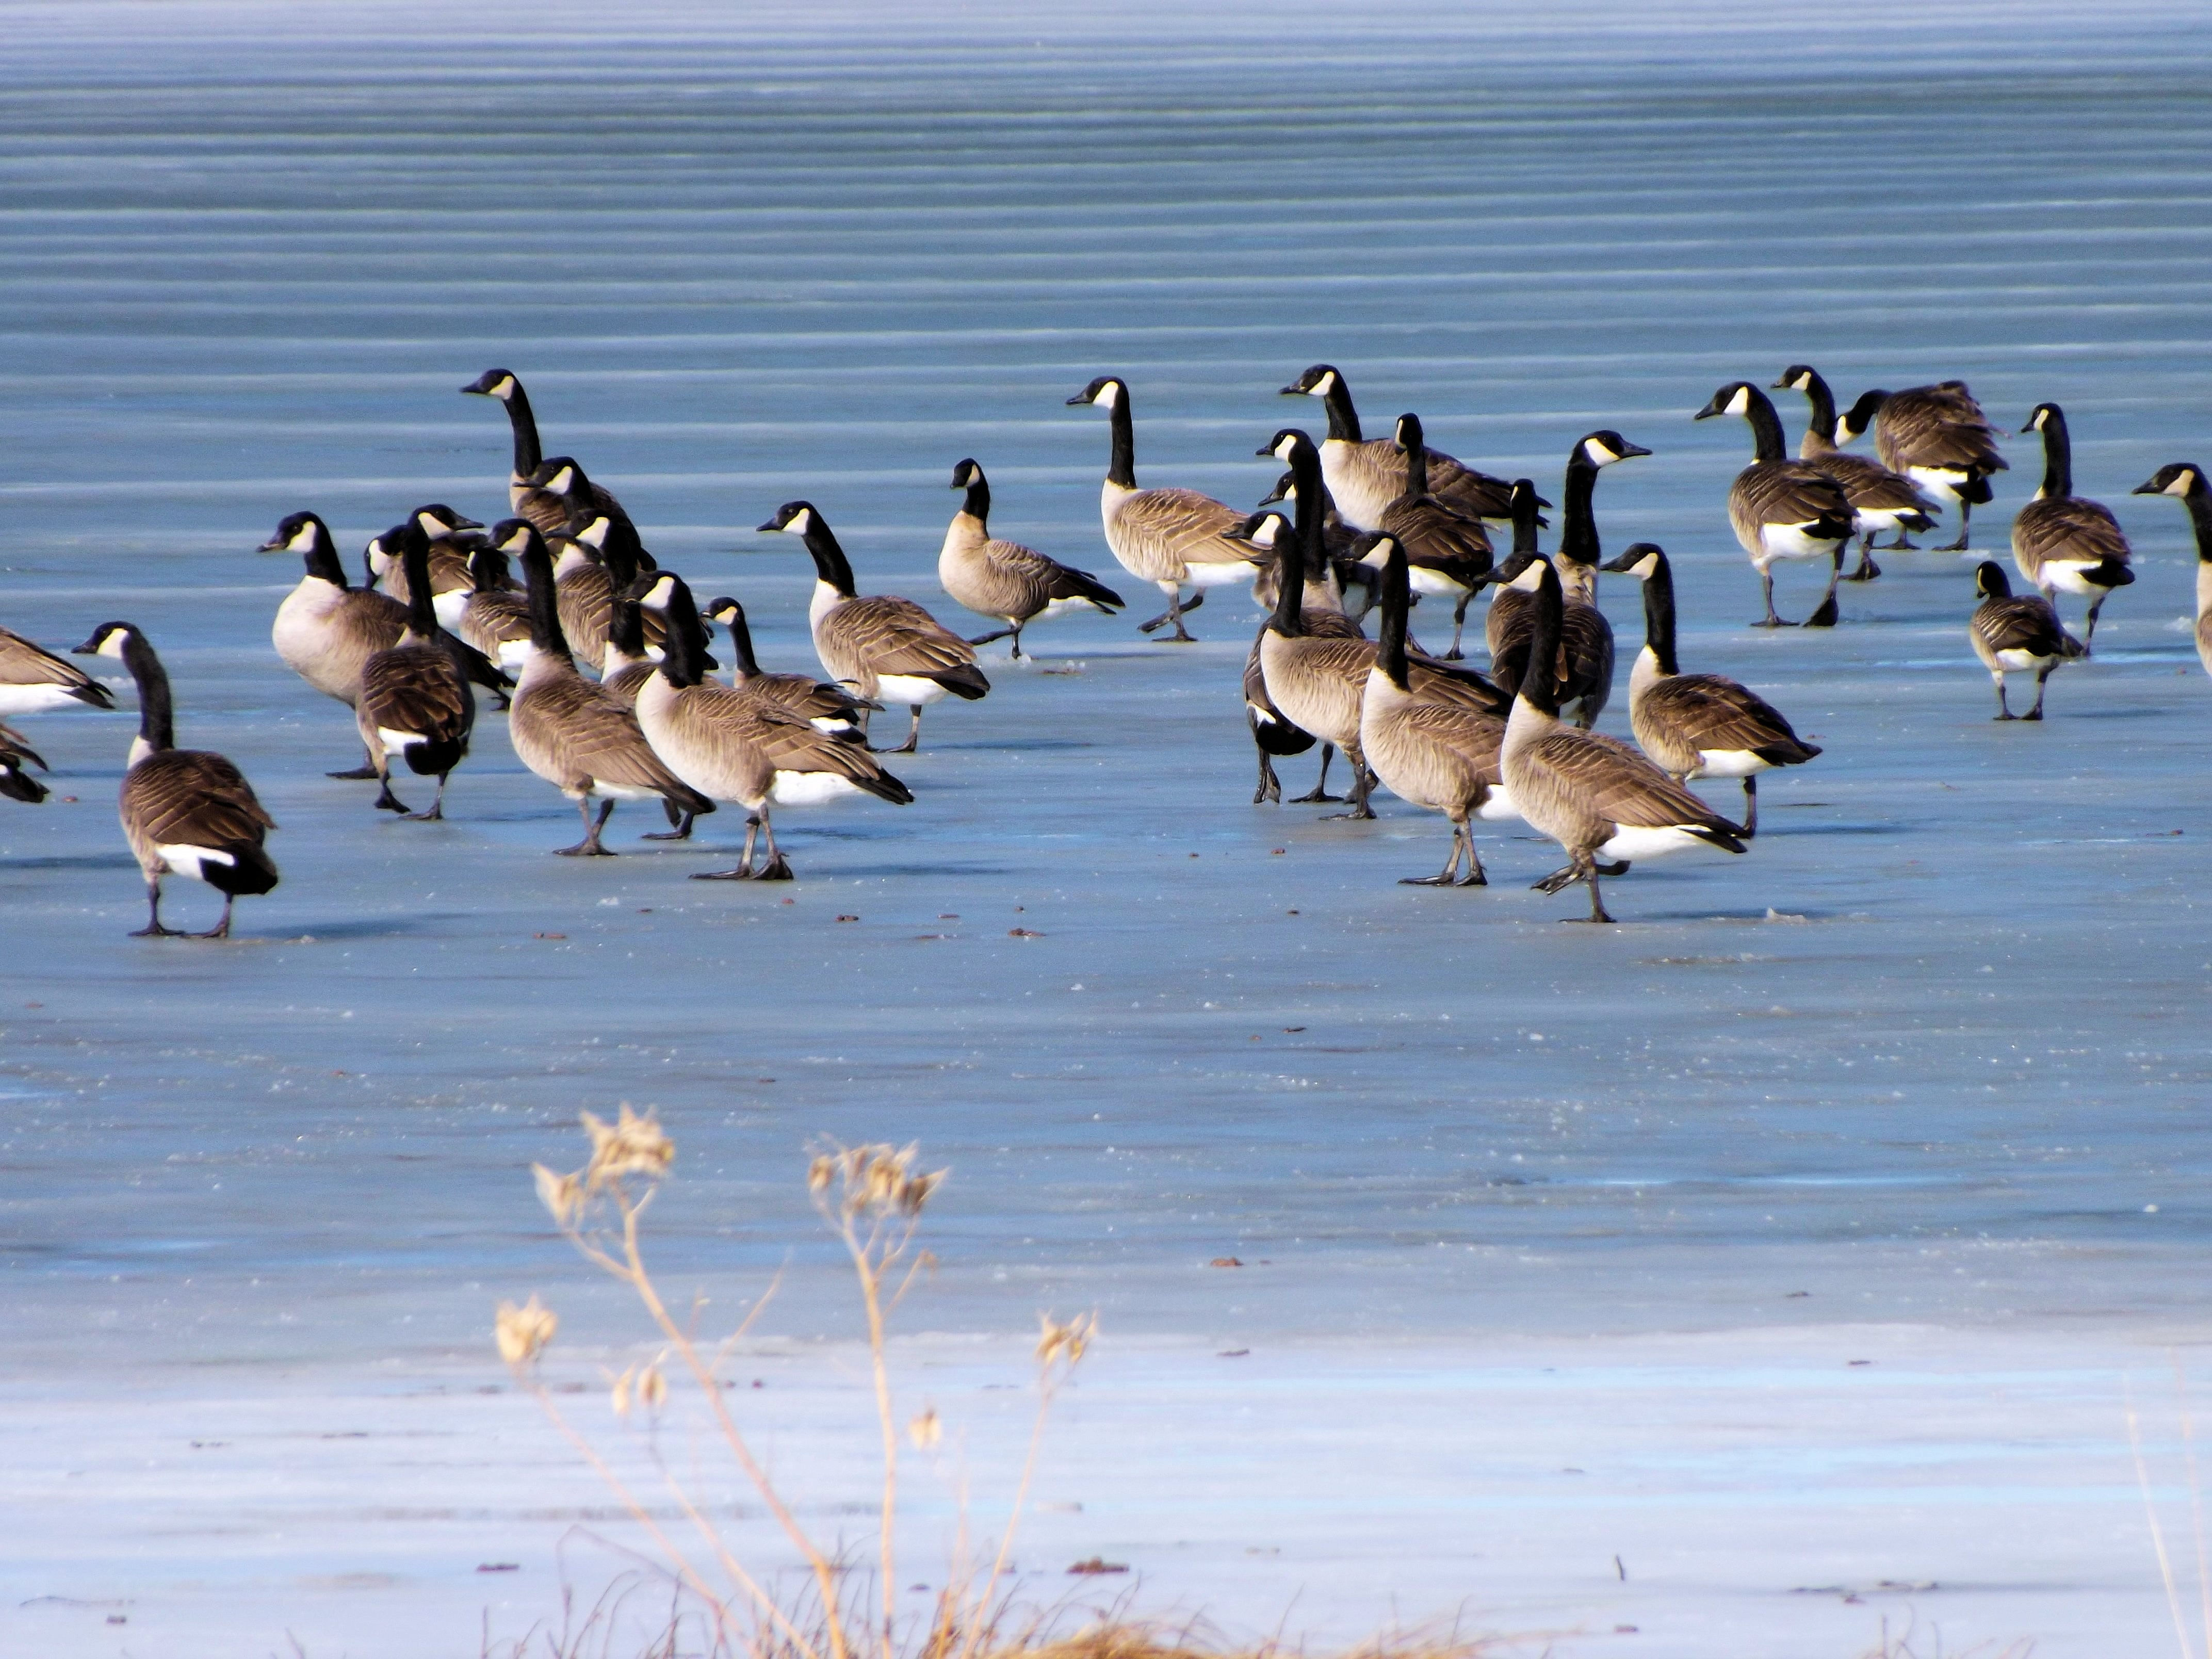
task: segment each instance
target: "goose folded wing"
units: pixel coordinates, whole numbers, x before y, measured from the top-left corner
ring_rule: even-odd
[[[1466,581],[1487,573],[1493,562],[1493,545],[1480,521],[1428,495],[1417,500],[1402,496],[1389,507],[1382,515],[1382,531],[1396,538],[1405,548],[1409,566],[1431,569]]]
[[[1697,749],[1720,752],[1786,750],[1792,756],[1808,758],[1819,752],[1799,739],[1785,717],[1757,695],[1733,680],[1714,675],[1679,675],[1662,680],[1644,695],[1655,714],[1680,732]]]
[[[50,685],[100,708],[113,708],[113,698],[107,688],[75,665],[43,649],[29,640],[4,629],[0,629],[0,684],[28,685]]]
[[[886,595],[852,599],[836,607],[824,620],[824,631],[833,629],[857,652],[877,674],[936,678],[945,676],[973,677],[975,648],[937,622],[924,607],[906,599]]]
[[[1985,604],[1975,612],[1974,625],[1984,642],[1992,652],[2024,651],[2039,658],[2077,654],[2081,647],[2067,634],[2051,606],[2036,595],[2021,595]]]
[[[1510,710],[1512,697],[1489,678],[1473,669],[1426,657],[1408,654],[1409,689],[1419,696],[1484,714],[1502,716]]]
[[[131,769],[125,779],[126,808],[136,815],[141,832],[155,845],[179,844],[221,848],[234,845],[259,846],[276,823],[259,802],[247,780],[227,757],[207,751],[169,750],[154,755]]]
[[[1749,502],[1763,524],[1789,526],[1808,524],[1824,518],[1846,520],[1855,516],[1849,499],[1833,477],[1802,461],[1757,464],[1739,477]]]
[[[1836,481],[1856,509],[1940,512],[1940,505],[1923,493],[1913,480],[1850,451],[1832,451],[1812,463]]]
[[[1501,782],[1500,751],[1506,724],[1496,715],[1452,703],[1422,700],[1402,708],[1395,715],[1409,730],[1465,757],[1492,783]]]
[[[1426,453],[1430,495],[1466,516],[1502,519],[1510,514],[1511,483],[1480,472],[1443,452],[1431,449]]]
[[[1586,799],[1598,816],[1621,826],[1643,829],[1697,828],[1732,835],[1738,828],[1640,754],[1616,740],[1579,732],[1557,731],[1539,740],[1535,750],[1540,762]]]
[[[461,731],[472,712],[471,694],[449,656],[434,647],[386,652],[371,659],[364,670],[361,707],[370,713],[380,728],[429,738],[450,736]]]
[[[2047,561],[2057,559],[2068,562],[2097,563],[2110,560],[2128,561],[2131,552],[2125,536],[2112,513],[2099,502],[2069,495],[2033,502],[2018,515],[2021,532]]]
[[[1210,563],[1259,562],[1267,556],[1262,550],[1227,537],[1245,524],[1247,515],[1202,493],[1187,489],[1166,488],[1144,490],[1126,498],[1115,514],[1115,535],[1127,543],[1132,550],[1160,561]]]

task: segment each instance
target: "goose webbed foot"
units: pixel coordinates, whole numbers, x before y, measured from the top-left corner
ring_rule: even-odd
[[[1954,541],[1930,550],[1940,552],[1961,552],[1968,550],[1968,539],[1966,534],[1962,531],[1961,535]]]
[[[783,855],[778,852],[756,878],[763,881],[790,881],[795,878],[793,871]]]
[[[379,797],[374,804],[376,809],[388,811],[407,817],[412,817],[410,811],[391,790],[388,777],[383,780],[383,785]]]
[[[1461,887],[1477,887],[1488,885],[1486,874],[1478,863],[1467,875],[1460,878],[1453,884]]]
[[[1881,568],[1871,560],[1865,550],[1862,550],[1859,564],[1853,571],[1843,577],[1844,580],[1854,582],[1864,582],[1876,580],[1881,574]]]
[[[1460,645],[1456,641],[1453,647],[1444,653],[1440,660],[1457,661],[1464,659],[1464,653]]]
[[[2040,722],[2045,717],[2039,704],[2024,715],[2017,717],[2020,720]]]
[[[1252,804],[1279,803],[1281,799],[1280,784],[1266,750],[1257,750],[1259,757],[1259,777]]]
[[[1799,626],[1782,619],[1777,615],[1771,614],[1765,618],[1754,620],[1749,626],[1760,629],[1776,629]]]
[[[1436,887],[1442,887],[1457,884],[1451,872],[1441,874],[1425,877],[1399,878],[1397,884]]]
[[[1570,865],[1554,872],[1533,884],[1530,890],[1546,894],[1556,894],[1582,878],[1582,872],[1576,866]]]
[[[185,937],[189,936],[181,930],[173,929],[156,922],[137,930],[134,930],[127,936],[134,938],[167,937]]]
[[[326,772],[326,777],[340,781],[368,781],[378,778],[380,775],[374,766],[364,763],[350,769]]]
[[[728,870],[718,872],[694,872],[690,879],[709,881],[747,880],[755,878],[754,872],[749,864]]]
[[[1291,804],[1339,804],[1345,800],[1344,797],[1328,793],[1317,784],[1315,789],[1304,795],[1293,799]]]
[[[592,840],[587,840],[573,846],[552,850],[556,856],[617,856],[613,850],[606,848]]]
[[[689,840],[691,836],[696,815],[684,811],[674,828],[662,832],[647,832],[641,835],[641,840],[660,842],[678,842]]]
[[[1839,619],[1839,608],[1832,587],[1820,605],[1801,625],[1805,628],[1830,628],[1837,625]]]
[[[204,939],[227,939],[230,934],[234,896],[226,895],[226,900],[221,919],[215,927],[204,932],[185,934],[185,937]]]
[[[1918,545],[1909,539],[1907,533],[1901,529],[1897,532],[1896,538],[1892,543],[1884,544],[1874,550],[1899,551],[1920,550]]]
[[[973,647],[981,647],[1009,637],[1016,637],[1017,646],[1015,654],[1018,656],[1018,630],[1012,628],[1006,628],[968,639],[967,643]]]

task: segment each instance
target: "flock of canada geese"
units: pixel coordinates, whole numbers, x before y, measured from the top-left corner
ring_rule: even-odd
[[[1698,845],[1740,854],[1756,831],[1756,775],[1816,757],[1781,713],[1732,678],[1680,672],[1668,560],[1649,542],[1602,562],[1592,495],[1602,469],[1651,452],[1603,429],[1570,450],[1554,550],[1539,550],[1546,501],[1530,479],[1500,480],[1426,446],[1419,418],[1401,416],[1390,439],[1366,438],[1343,374],[1324,363],[1282,390],[1323,403],[1326,437],[1287,427],[1258,451],[1285,466],[1269,498],[1246,512],[1192,489],[1138,485],[1129,386],[1103,375],[1067,402],[1105,411],[1111,441],[1101,505],[1106,544],[1120,566],[1167,600],[1141,631],[1182,642],[1211,587],[1247,586],[1271,609],[1247,659],[1243,691],[1260,771],[1254,803],[1282,799],[1273,761],[1322,745],[1321,781],[1301,801],[1324,802],[1334,751],[1350,763],[1349,817],[1370,817],[1375,783],[1451,823],[1450,857],[1415,884],[1484,884],[1472,823],[1518,818],[1560,844],[1568,861],[1536,888],[1588,887],[1590,921],[1608,922],[1600,884],[1637,860]],[[563,855],[606,855],[601,836],[617,802],[658,800],[676,840],[724,803],[747,813],[740,861],[695,879],[790,879],[770,811],[864,793],[897,805],[914,799],[881,757],[915,750],[926,706],[990,692],[974,649],[1068,611],[1121,611],[1124,599],[1093,575],[989,534],[990,485],[975,459],[959,461],[950,482],[963,495],[939,556],[945,592],[999,628],[966,639],[908,599],[864,594],[821,509],[793,500],[759,527],[800,538],[817,569],[809,621],[825,679],[760,670],[738,599],[698,598],[650,555],[623,506],[569,456],[544,457],[529,399],[514,373],[494,368],[461,390],[501,402],[512,425],[511,516],[489,528],[441,503],[423,506],[367,544],[367,586],[353,586],[325,522],[308,511],[285,517],[263,550],[299,555],[305,574],[276,610],[271,637],[285,664],[353,713],[365,761],[331,776],[375,781],[377,808],[433,820],[472,740],[480,687],[492,695],[522,763],[577,805],[583,833]],[[1772,567],[1787,560],[1826,566],[1824,596],[1800,627],[1834,624],[1839,582],[1874,580],[1877,536],[1902,549],[1955,507],[1958,552],[2003,459],[1996,430],[1962,382],[1866,393],[1842,413],[1822,377],[1800,364],[1773,384],[1807,398],[1810,420],[1793,459],[1773,401],[1751,381],[1722,386],[1696,417],[1741,416],[1754,453],[1728,492],[1729,519],[1761,583],[1765,627],[1777,627]],[[2046,402],[2022,428],[2042,437],[2045,477],[2011,531],[2021,595],[1995,562],[1979,562],[1968,637],[1995,682],[1999,720],[2040,720],[2050,673],[2087,653],[2105,599],[2134,580],[2127,538],[2106,507],[2075,494],[2065,416]],[[118,659],[137,684],[141,718],[120,793],[121,826],[147,881],[149,936],[174,934],[160,916],[163,878],[191,877],[223,894],[222,921],[201,938],[228,937],[234,900],[277,884],[264,840],[275,825],[239,768],[221,754],[176,748],[168,678],[143,631],[122,620],[98,626],[76,653]],[[108,687],[61,656],[0,629],[0,717],[114,702]],[[1613,690],[1614,637],[1594,597],[1601,570],[1641,581],[1647,631],[1628,683],[1632,745],[1591,730]],[[2212,490],[2201,467],[2174,464],[2134,490],[2180,499],[2197,537],[2197,646],[2212,673]],[[39,803],[43,757],[0,723],[0,794]],[[1409,637],[1408,611],[1425,597],[1452,606],[1451,646],[1431,656]],[[1468,605],[1487,587],[1487,673],[1462,662]],[[1718,813],[1686,786],[1698,777],[1741,781],[1742,823]],[[910,712],[904,743],[887,752],[867,742],[871,716],[901,704]],[[412,811],[393,789],[399,769],[436,787],[428,807]],[[2005,693],[2010,673],[2035,676],[2034,707],[2015,717]],[[711,623],[726,629],[732,681],[712,678]],[[2088,601],[2078,641],[2056,613],[2060,592]],[[1875,458],[1844,447],[1871,428]]]

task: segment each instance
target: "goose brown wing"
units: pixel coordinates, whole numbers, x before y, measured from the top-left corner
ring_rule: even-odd
[[[825,733],[793,713],[763,698],[756,698],[746,718],[745,736],[765,756],[775,771],[835,774],[883,799],[902,805],[913,799],[909,790],[884,768],[875,755],[860,742]]]
[[[777,673],[759,675],[744,682],[745,689],[751,690],[768,701],[805,719],[850,717],[883,706],[856,696],[845,686],[817,681],[803,675]]]
[[[1749,689],[1721,675],[1675,675],[1662,679],[1643,696],[1652,715],[1674,729],[1694,748],[1705,750],[1753,752],[1785,764],[1809,759],[1821,751],[1799,739],[1787,719]]]
[[[276,823],[258,801],[246,779],[226,757],[209,751],[169,750],[148,757],[126,772],[122,790],[122,812],[149,843],[198,846],[225,850],[234,847],[260,847]]]
[[[1405,549],[1409,566],[1432,569],[1468,584],[1491,570],[1494,553],[1489,536],[1478,519],[1457,511],[1431,495],[1417,499],[1401,496],[1382,513],[1382,532],[1395,538]]]
[[[987,554],[1024,583],[1036,595],[1036,606],[1041,611],[1048,601],[1077,599],[1117,608],[1126,603],[1118,593],[1089,573],[1062,563],[1025,545],[997,539],[987,543]]]
[[[1432,659],[1408,655],[1408,690],[1425,702],[1434,702],[1472,714],[1502,716],[1510,707],[1511,696],[1486,677],[1472,669]]]
[[[1376,659],[1376,643],[1356,637],[1307,637],[1303,641],[1298,659],[1302,671],[1334,676],[1363,689]]]
[[[1702,799],[1673,780],[1644,757],[1619,741],[1565,728],[1549,732],[1534,745],[1540,762],[1584,799],[1598,816],[1626,828],[1699,827],[1733,835],[1738,827],[1713,811]]]
[[[1502,520],[1510,516],[1511,483],[1484,474],[1443,453],[1431,448],[1427,453],[1429,495],[1464,516]]]
[[[1143,489],[1123,499],[1115,514],[1114,535],[1127,544],[1127,556],[1146,568],[1164,568],[1181,563],[1230,563],[1240,558],[1256,564],[1265,555],[1244,544],[1224,539],[1245,523],[1247,515],[1199,491],[1179,488]]]
[[[8,629],[0,629],[0,685],[51,685],[96,708],[112,708],[114,701],[108,689],[77,666]]]
[[[2025,651],[2039,657],[2066,657],[2080,655],[2083,647],[2065,631],[2052,607],[2038,595],[2027,594],[1985,600],[1972,614],[1970,624],[1975,635],[1991,652]]]
[[[873,596],[848,600],[826,614],[822,625],[824,632],[834,633],[849,650],[866,661],[876,673],[928,678],[974,666],[975,648],[939,623],[924,607],[907,599],[889,596]]]
[[[378,728],[415,733],[427,739],[451,739],[463,735],[473,723],[474,698],[449,654],[435,645],[409,645],[375,653],[364,667],[359,708]]]
[[[1842,488],[1853,507],[1862,512],[1893,510],[1936,513],[1941,507],[1923,493],[1911,479],[1855,452],[1832,449],[1806,462],[1834,480]]]
[[[2036,562],[2100,563],[2108,560],[2126,563],[2131,554],[2126,537],[2111,512],[2099,502],[2081,497],[2065,496],[2033,501],[2021,508],[2015,520],[2013,533]]]
[[[1846,531],[1854,514],[1850,499],[1835,480],[1812,463],[1785,460],[1756,463],[1740,474],[1736,483],[1746,504],[1760,525],[1793,526],[1811,523],[1824,518],[1842,521]]]
[[[1393,717],[1419,735],[1462,755],[1492,785],[1502,782],[1500,753],[1506,722],[1496,714],[1455,703],[1423,700],[1400,706]]]
[[[506,591],[475,592],[462,612],[459,632],[468,643],[489,657],[495,659],[502,644],[528,639],[530,629],[526,601],[521,594]]]
[[[1948,382],[1898,392],[1884,403],[1877,416],[1877,451],[1890,467],[1900,471],[1908,465],[1972,468],[1985,471],[2008,470],[1997,448],[1997,434],[1962,382]]]
[[[690,793],[647,744],[633,709],[600,685],[566,676],[532,690],[529,701],[565,776],[572,780],[586,777],[631,787],[656,790],[665,794]]]

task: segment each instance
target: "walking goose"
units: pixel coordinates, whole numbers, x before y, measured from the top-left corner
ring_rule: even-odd
[[[1992,561],[1984,561],[1976,568],[1977,592],[1982,599],[1970,619],[1969,635],[1977,654],[1991,673],[2001,708],[1996,720],[2041,720],[2046,680],[2062,662],[2087,655],[2087,646],[2065,632],[2051,604],[2039,594],[2013,596],[2004,570]],[[2014,716],[2008,708],[2005,684],[2007,673],[2033,672],[2037,675],[2037,699],[2026,716]]]
[[[971,701],[982,699],[991,686],[977,666],[971,645],[939,623],[923,607],[899,597],[856,595],[850,564],[826,521],[811,502],[786,502],[759,531],[800,535],[815,562],[818,576],[810,605],[810,623],[818,656],[831,678],[850,687],[862,700],[908,705],[912,722],[906,741],[892,752],[915,752],[922,708],[950,694]]]
[[[1249,653],[1241,684],[1248,723],[1257,751],[1259,772],[1253,805],[1281,801],[1280,786],[1272,760],[1307,751],[1318,739],[1285,717],[1267,696],[1260,654],[1264,623]],[[1305,633],[1316,637],[1364,638],[1358,623],[1346,613],[1334,567],[1323,579],[1306,572],[1301,611]],[[1255,598],[1273,611],[1281,592],[1282,564],[1279,550],[1287,545],[1295,532],[1281,514],[1271,510],[1255,514],[1243,532],[1243,538],[1268,550],[1273,561],[1255,582]],[[1321,775],[1312,792],[1293,799],[1292,804],[1333,803],[1342,799],[1327,792],[1326,781],[1335,744],[1322,744]]]
[[[1799,459],[1822,471],[1843,489],[1854,510],[1854,530],[1860,538],[1858,564],[1843,580],[1854,582],[1875,580],[1881,573],[1870,556],[1875,535],[1887,529],[1894,532],[1893,549],[1912,549],[1906,532],[1930,530],[1941,508],[1912,479],[1865,457],[1836,447],[1837,413],[1831,387],[1812,367],[1801,364],[1787,368],[1772,389],[1801,390],[1809,401],[1808,423],[1799,447]]]
[[[1195,490],[1176,488],[1138,489],[1134,479],[1132,407],[1127,384],[1115,376],[1099,376],[1067,402],[1068,406],[1092,404],[1109,410],[1110,434],[1109,464],[1100,496],[1105,539],[1118,562],[1140,580],[1151,582],[1169,597],[1169,610],[1139,627],[1143,634],[1172,623],[1176,642],[1192,642],[1182,617],[1203,604],[1206,590],[1214,586],[1251,581],[1259,559],[1229,539],[1226,534],[1244,521],[1245,514]],[[1180,597],[1184,585],[1200,590],[1188,605]]]
[[[1382,782],[1401,798],[1424,809],[1443,812],[1452,824],[1453,839],[1448,862],[1439,875],[1400,878],[1403,885],[1486,885],[1486,877],[1472,840],[1471,820],[1476,817],[1496,819],[1518,817],[1503,785],[1499,756],[1506,724],[1496,714],[1454,702],[1422,699],[1413,691],[1406,641],[1407,613],[1410,604],[1409,565],[1402,549],[1387,537],[1382,585],[1381,636],[1362,700],[1360,732],[1363,753]],[[1464,878],[1455,880],[1463,848],[1468,870]]]
[[[1409,412],[1398,418],[1395,439],[1406,459],[1406,492],[1383,509],[1381,530],[1404,552],[1413,592],[1450,599],[1454,605],[1454,635],[1445,660],[1461,660],[1464,618],[1468,605],[1494,563],[1492,543],[1480,520],[1460,513],[1429,493],[1427,457],[1422,425],[1417,415]],[[1380,549],[1371,546],[1364,550],[1359,562],[1380,574]]]
[[[46,787],[22,769],[27,761],[43,769],[48,769],[46,762],[21,736],[3,724],[0,724],[0,794],[30,805],[42,802],[50,793]]]
[[[1020,658],[1022,629],[1031,622],[1054,617],[1084,606],[1110,616],[1126,605],[1121,596],[1087,572],[1066,566],[1024,545],[989,536],[990,489],[981,465],[970,457],[955,464],[951,488],[966,491],[963,507],[954,515],[939,552],[939,575],[945,592],[966,609],[1006,623],[1006,627],[969,641],[976,647],[1012,635],[1012,657]]]
[[[428,577],[428,550],[420,523],[410,520],[402,530],[400,556],[412,595],[406,629],[396,644],[371,656],[363,666],[356,718],[381,787],[375,807],[422,821],[442,819],[442,797],[447,777],[466,755],[476,714],[475,698],[450,648],[432,604]],[[390,763],[394,755],[404,758],[412,772],[438,778],[437,798],[428,812],[411,812],[390,789]]]
[[[2195,637],[2200,659],[2208,673],[2212,673],[2212,488],[2209,488],[2203,469],[2192,464],[2173,464],[2162,468],[2131,494],[2170,495],[2182,501],[2189,514],[2195,532],[2198,560],[2196,576],[2196,611]]]
[[[658,799],[689,817],[714,811],[714,804],[678,778],[648,744],[632,707],[603,685],[586,680],[577,671],[561,629],[552,562],[537,528],[519,517],[504,521],[493,532],[496,542],[516,550],[526,580],[532,629],[530,645],[513,702],[507,728],[515,752],[529,769],[576,802],[586,830],[582,842],[556,851],[568,856],[612,856],[601,842],[602,832],[617,801]],[[594,798],[601,803],[596,820],[590,811]]]
[[[1328,419],[1328,434],[1321,449],[1323,477],[1344,520],[1363,531],[1376,532],[1384,528],[1383,515],[1389,504],[1406,493],[1407,453],[1391,440],[1364,441],[1357,411],[1341,373],[1330,364],[1311,366],[1291,385],[1282,388],[1283,395],[1308,395],[1323,399]],[[1510,514],[1510,485],[1474,470],[1442,451],[1427,451],[1429,493],[1466,517],[1504,521]]]
[[[112,710],[115,702],[109,689],[76,666],[9,630],[0,629],[0,715],[29,714],[78,705]]]
[[[688,586],[670,573],[641,575],[630,594],[662,611],[668,644],[663,660],[639,692],[636,717],[655,751],[684,781],[708,797],[744,805],[750,815],[741,863],[727,871],[695,874],[694,879],[752,879],[755,836],[764,833],[769,861],[757,879],[791,880],[792,869],[775,846],[770,805],[815,805],[862,793],[899,805],[911,803],[912,793],[860,743],[832,737],[751,687],[727,687],[704,678],[704,632]]]
[[[459,390],[465,394],[489,397],[503,404],[510,422],[514,444],[509,506],[515,514],[532,518],[544,533],[551,533],[563,528],[567,514],[550,524],[526,511],[525,498],[530,488],[529,481],[544,460],[531,404],[520,380],[509,370],[494,368]],[[589,486],[588,510],[628,522],[628,516],[612,494],[593,483]],[[546,515],[557,509],[544,506],[540,513]]]
[[[833,735],[851,738],[863,733],[866,714],[882,710],[883,705],[858,696],[841,684],[817,681],[801,674],[763,672],[758,665],[744,606],[734,597],[722,596],[711,600],[707,609],[706,617],[729,628],[734,663],[733,684],[750,690]]]
[[[1520,816],[1567,851],[1570,865],[1536,884],[1536,891],[1556,892],[1578,880],[1588,883],[1593,924],[1614,921],[1603,907],[1599,876],[1620,872],[1630,860],[1649,858],[1702,843],[1739,854],[1746,849],[1733,825],[1644,757],[1616,740],[1561,726],[1553,683],[1541,675],[1523,678],[1511,708],[1501,750],[1503,781]],[[1514,580],[1535,597],[1534,655],[1539,659],[1557,652],[1564,606],[1559,578],[1549,562],[1538,558]],[[1613,867],[1601,867],[1601,858],[1622,861]]]
[[[266,894],[278,884],[279,872],[264,848],[267,832],[276,827],[241,773],[228,759],[214,752],[175,749],[171,688],[160,659],[135,624],[111,621],[96,629],[76,652],[121,659],[137,683],[142,720],[131,749],[118,800],[123,832],[147,880],[149,923],[131,936],[228,937],[235,897]],[[222,921],[205,933],[185,935],[163,925],[160,914],[162,878],[171,874],[202,880],[225,896]]]
[[[2023,577],[2040,588],[2046,600],[2057,590],[2090,597],[2081,643],[2086,653],[2092,644],[2100,608],[2114,589],[2134,583],[2129,542],[2112,513],[2100,503],[2072,494],[2070,440],[2063,412],[2055,403],[2038,404],[2021,432],[2041,431],[2045,450],[2045,474],[2035,497],[2015,515],[2011,534],[2014,562]]]
[[[1750,383],[1739,381],[1723,386],[1693,418],[1700,420],[1732,413],[1744,417],[1752,427],[1755,459],[1733,481],[1729,495],[1729,519],[1737,538],[1760,578],[1766,615],[1753,626],[1786,627],[1773,608],[1771,564],[1778,559],[1827,559],[1831,568],[1824,599],[1802,626],[1832,627],[1838,617],[1835,594],[1844,546],[1851,537],[1855,516],[1850,500],[1835,480],[1810,463],[1786,459],[1780,422],[1770,399]]]
[[[1603,568],[1635,575],[1643,581],[1647,639],[1632,669],[1629,697],[1632,729],[1646,754],[1679,782],[1701,777],[1741,779],[1746,811],[1740,834],[1747,842],[1756,835],[1756,774],[1770,768],[1802,764],[1823,751],[1799,738],[1784,716],[1740,683],[1718,674],[1683,674],[1676,659],[1676,611],[1670,567],[1662,550],[1654,544],[1638,542]]]
[[[1887,469],[1910,477],[1929,491],[1957,501],[1961,514],[1959,538],[1936,551],[1964,551],[1969,545],[1971,507],[1992,500],[1989,476],[2009,467],[1996,448],[1997,434],[1963,381],[1948,381],[1892,393],[1879,389],[1863,393],[1838,422],[1837,442],[1848,445],[1872,423],[1878,458]]]
[[[277,608],[271,631],[272,642],[283,662],[313,688],[355,709],[358,703],[362,672],[371,657],[398,644],[407,625],[407,607],[374,588],[351,588],[325,524],[313,512],[288,514],[258,550],[299,552],[303,557],[306,574]],[[366,780],[380,775],[372,757],[358,768],[327,774],[339,780]]]

